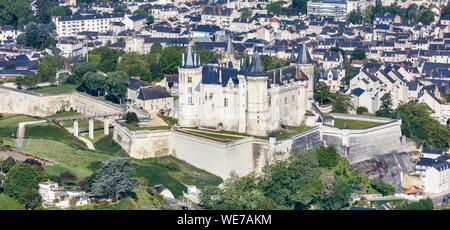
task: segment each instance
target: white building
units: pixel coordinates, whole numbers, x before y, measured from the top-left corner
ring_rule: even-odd
[[[179,124],[184,127],[206,127],[250,134],[260,136],[265,136],[271,131],[279,129],[281,125],[296,126],[301,125],[305,120],[305,114],[313,102],[313,64],[309,53],[304,42],[299,48],[299,52],[296,63],[290,66],[266,72],[263,68],[259,54],[254,51],[249,65],[245,64],[239,69],[213,66],[201,64],[200,59],[192,50],[190,45],[182,59],[182,64],[179,68]]]
[[[438,150],[423,150],[422,155],[420,160],[416,166],[416,171],[421,177],[422,181],[423,191],[426,193],[438,194],[443,193],[450,193],[450,155]]]
[[[71,206],[76,206],[85,205],[89,203],[86,193],[82,191],[71,191],[59,190],[58,183],[52,182],[43,182],[39,184],[39,193],[42,198],[43,204],[46,207],[53,206],[61,208],[68,208]]]
[[[56,32],[58,36],[63,37],[69,36],[73,36],[77,35],[77,33],[86,31],[93,32],[106,32],[110,30],[112,22],[118,22],[124,20],[124,14],[93,14],[91,15],[78,15],[55,17],[52,19],[56,27]]]

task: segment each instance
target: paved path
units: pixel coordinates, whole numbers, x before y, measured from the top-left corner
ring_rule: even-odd
[[[80,140],[84,142],[87,146],[89,150],[95,150],[95,148],[93,144],[89,139],[85,138],[84,137],[80,135],[79,138]]]
[[[45,120],[40,120],[38,121],[22,122],[18,124],[17,134],[16,143],[16,148],[21,148],[23,143],[23,139],[25,135],[25,127],[26,125],[42,123],[48,122]]]
[[[0,157],[2,157],[4,159],[11,157],[17,161],[23,162],[24,161],[28,159],[34,159],[40,162],[41,164],[46,165],[52,165],[53,163],[53,162],[38,158],[27,154],[14,151],[0,151]]]

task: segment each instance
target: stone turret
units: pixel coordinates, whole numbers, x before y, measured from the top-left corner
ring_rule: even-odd
[[[194,51],[191,42],[182,56],[181,64],[178,69],[179,73],[179,122],[181,126],[188,127],[195,127],[199,126],[199,104],[200,90],[199,90],[202,77],[202,67],[200,58]]]
[[[308,79],[308,95],[307,95],[309,103],[308,102],[307,109],[310,110],[311,106],[314,101],[313,96],[314,73],[314,65],[312,59],[305,43],[304,40],[299,48],[297,59],[297,70],[302,72]],[[304,75],[298,74],[298,75],[299,77]]]

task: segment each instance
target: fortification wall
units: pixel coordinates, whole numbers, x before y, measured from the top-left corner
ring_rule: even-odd
[[[242,176],[254,171],[259,171],[265,166],[269,149],[268,142],[263,140],[259,140],[251,137],[227,143],[220,142],[187,134],[181,132],[173,131],[171,137],[171,144],[174,156],[191,164],[221,177],[225,179],[229,177],[230,173],[233,171],[239,175]]]
[[[22,114],[41,117],[50,116],[58,111],[74,109],[84,114],[89,115],[112,114],[119,114],[123,113],[123,109],[119,106],[98,100],[94,98],[77,92],[54,94],[42,94],[0,86],[0,113]]]
[[[340,115],[336,116],[333,114],[333,118],[350,119],[383,123],[377,126],[365,129],[352,130],[350,129],[341,129],[327,125],[322,125],[322,133],[324,145],[334,145],[339,153],[340,153],[347,158],[350,164],[352,164],[370,159],[376,156],[391,153],[398,153],[403,151],[404,141],[401,131],[401,120],[395,120],[384,118],[378,118],[350,115]]]
[[[42,117],[51,115],[61,110],[65,109],[69,109],[73,103],[73,98],[71,94],[46,95],[28,92],[0,86],[0,113],[24,114],[26,115]]]
[[[171,154],[170,141],[170,130],[139,131],[131,131],[116,122],[114,125],[113,140],[121,146],[131,157],[139,159],[153,157],[165,156]]]

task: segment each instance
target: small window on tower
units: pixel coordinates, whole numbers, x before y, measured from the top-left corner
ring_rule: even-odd
[[[193,105],[193,102],[192,97],[188,97],[188,103],[189,105]]]
[[[188,89],[188,93],[191,94],[192,94],[192,87],[189,87]]]
[[[287,100],[288,102],[287,97],[284,98],[285,104],[287,104]]]
[[[224,98],[224,107],[228,107],[228,99],[226,98]]]
[[[192,83],[192,77],[188,77],[188,83]]]

